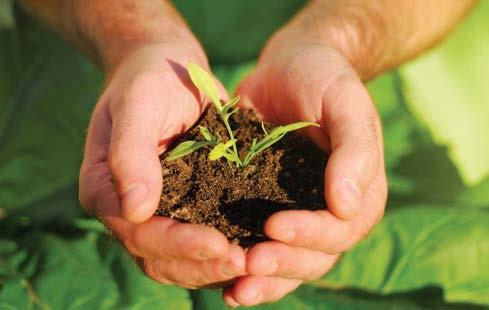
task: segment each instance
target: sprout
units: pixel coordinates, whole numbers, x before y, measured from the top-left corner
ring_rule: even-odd
[[[236,105],[239,101],[239,95],[233,98],[223,105],[219,98],[217,88],[210,74],[194,63],[190,63],[188,67],[188,72],[193,83],[203,94],[210,98],[229,135],[229,140],[222,143],[220,135],[213,135],[210,130],[200,125],[199,130],[205,141],[185,141],[181,143],[171,151],[167,159],[169,161],[185,156],[203,147],[210,146],[214,146],[209,155],[209,160],[213,161],[225,158],[230,164],[235,163],[237,167],[244,168],[258,154],[262,152],[280,140],[289,132],[310,126],[320,127],[318,124],[310,122],[299,122],[274,128],[271,132],[267,132],[262,122],[262,128],[265,134],[264,138],[259,141],[255,138],[248,152],[243,160],[240,159],[236,144],[236,140],[229,123],[230,116],[238,111]]]

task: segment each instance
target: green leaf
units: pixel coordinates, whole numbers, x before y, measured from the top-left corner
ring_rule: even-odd
[[[131,257],[125,253],[124,249],[106,234],[93,233],[77,234],[77,237],[63,238],[54,234],[36,230],[19,240],[20,247],[18,251],[27,252],[15,273],[7,278],[7,284],[2,286],[0,292],[0,307],[6,304],[15,308],[68,309],[154,309],[159,308],[163,304],[171,309],[191,309],[191,304],[186,290],[175,287],[162,286],[156,282],[146,277],[139,271]],[[33,270],[29,271],[23,266],[32,266]]]
[[[430,132],[438,144],[449,146],[449,154],[459,171],[465,184],[471,186],[476,184],[489,175],[489,145],[486,134],[489,130],[489,87],[487,87],[487,75],[489,68],[489,1],[480,1],[472,13],[452,35],[435,49],[401,68],[400,72],[402,80],[403,91],[407,99],[408,107]]]
[[[189,141],[185,141],[176,146],[169,154],[167,158],[168,161],[171,161],[189,154],[201,148],[206,146],[215,144],[215,142],[211,141],[195,141],[191,140]]]
[[[310,126],[321,127],[318,124],[310,122],[296,122],[298,123],[289,124],[285,126],[280,126],[275,128],[271,131],[269,135],[271,138],[275,138],[283,134],[296,130],[306,127]]]
[[[201,134],[204,138],[205,140],[210,142],[211,141],[215,140],[215,138],[207,128],[199,125],[199,130]]]
[[[233,98],[223,106],[222,113],[227,113],[228,110],[233,107],[239,102],[240,98],[240,96],[237,96]],[[234,111],[229,114],[231,114],[235,112],[237,110],[234,110]]]
[[[188,66],[188,72],[192,81],[197,88],[210,98],[218,110],[221,111],[222,107],[218,93],[216,85],[211,75],[205,70],[196,64],[191,62],[190,62]]]
[[[236,113],[239,109],[240,108],[236,108],[231,111],[232,112],[226,113],[224,115],[224,121],[227,122],[228,122],[230,117],[231,117],[232,114]]]
[[[54,216],[67,217],[82,213],[75,199],[67,200],[57,197],[58,193],[70,189],[77,188],[78,172],[81,161],[86,130],[91,111],[97,100],[102,79],[102,74],[80,54],[71,49],[58,37],[33,23],[23,23],[12,29],[0,31],[0,41],[2,45],[0,49],[0,79],[0,208],[4,208],[8,214],[22,210],[29,214],[37,213],[44,219]],[[57,204],[46,204],[46,208],[37,205],[31,209],[33,203],[42,204],[48,199],[57,200]],[[76,197],[76,191],[71,191],[70,196]],[[29,190],[25,191],[28,183]]]
[[[237,161],[234,157],[234,153],[232,153],[228,152],[229,148],[232,146],[235,141],[236,140],[230,140],[225,143],[218,143],[211,151],[208,156],[210,161],[214,161],[219,159],[223,157],[230,161]]]
[[[331,289],[348,287],[383,294],[390,294],[419,289],[429,286],[439,287],[443,292],[444,300],[448,302],[465,302],[489,305],[489,260],[485,259],[489,256],[489,212],[485,209],[465,209],[452,205],[416,205],[408,206],[389,212],[381,224],[372,232],[368,238],[343,256],[338,266],[322,280],[315,282],[315,285]]]
[[[319,125],[315,123],[309,122],[299,122],[291,124],[284,126],[280,126],[275,128],[259,142],[254,142],[250,148],[243,162],[245,166],[258,154],[277,142],[285,136],[289,132],[300,129],[305,127],[312,126],[319,127]]]

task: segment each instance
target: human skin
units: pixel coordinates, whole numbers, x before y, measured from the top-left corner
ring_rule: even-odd
[[[383,215],[387,192],[384,169],[382,134],[379,118],[363,82],[413,57],[434,44],[452,29],[473,4],[472,0],[432,0],[422,1],[384,0],[374,1],[348,0],[312,1],[270,39],[262,52],[256,70],[242,82],[238,90],[245,105],[252,107],[265,119],[278,123],[306,120],[320,123],[322,128],[304,131],[331,156],[325,172],[325,199],[329,209],[322,211],[288,211],[275,214],[266,222],[265,231],[272,241],[258,244],[246,253],[240,248],[229,244],[222,234],[211,228],[177,222],[167,218],[152,216],[158,204],[162,183],[158,155],[165,150],[171,140],[192,126],[203,110],[200,95],[192,86],[184,69],[190,60],[208,69],[206,57],[197,40],[168,1],[21,0],[25,7],[81,50],[103,69],[106,75],[106,86],[93,113],[88,132],[84,159],[80,174],[80,200],[85,210],[99,218],[137,260],[148,276],[162,283],[190,287],[227,286],[222,296],[230,306],[253,305],[278,300],[305,281],[316,279],[328,271],[342,253],[364,238]],[[222,98],[227,97],[221,86]]]

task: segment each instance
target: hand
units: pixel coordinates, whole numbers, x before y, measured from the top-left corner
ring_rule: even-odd
[[[189,288],[214,286],[228,282],[244,273],[244,251],[235,245],[230,245],[224,235],[212,228],[199,225],[184,224],[165,217],[153,216],[158,204],[162,190],[162,179],[159,154],[165,150],[172,138],[186,131],[198,118],[204,109],[199,94],[195,91],[185,69],[190,60],[207,68],[206,60],[183,47],[173,43],[149,45],[138,48],[125,57],[108,76],[106,87],[93,113],[88,132],[84,159],[80,174],[80,201],[86,211],[98,217],[136,259],[146,275],[164,284],[174,284]]]
[[[246,270],[249,275],[241,278],[230,288],[225,290],[224,299],[230,305],[235,306],[239,304],[248,306],[277,300],[298,287],[302,282],[319,278],[331,268],[340,255],[366,236],[371,229],[382,217],[386,201],[387,189],[383,158],[383,145],[380,121],[369,94],[354,70],[343,55],[331,46],[319,44],[303,43],[288,36],[282,40],[280,34],[271,40],[261,57],[255,71],[240,84],[238,91],[246,105],[250,105],[266,120],[275,123],[287,123],[304,120],[320,123],[321,128],[310,128],[305,132],[317,145],[330,154],[325,174],[325,199],[327,207],[324,211],[284,211],[272,215],[265,224],[265,233],[273,240],[256,245],[247,253]]]

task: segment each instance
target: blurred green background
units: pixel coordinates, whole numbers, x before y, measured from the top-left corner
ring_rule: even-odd
[[[282,309],[434,309],[445,308],[466,309],[489,308],[489,121],[489,1],[481,1],[478,6],[457,30],[439,46],[418,59],[372,81],[368,86],[383,119],[390,193],[386,217],[369,237],[344,256],[338,266],[322,279],[303,287],[280,302],[259,308]],[[181,288],[160,286],[145,278],[118,244],[108,235],[97,221],[84,216],[77,202],[77,178],[88,119],[101,87],[102,75],[76,51],[12,6],[13,1],[0,0],[0,309],[138,309],[219,309],[224,307],[217,292],[203,290],[190,292]],[[231,91],[240,79],[253,68],[253,61],[265,39],[304,3],[298,0],[240,1],[204,0],[174,1],[205,45],[216,73]]]

